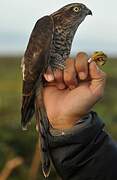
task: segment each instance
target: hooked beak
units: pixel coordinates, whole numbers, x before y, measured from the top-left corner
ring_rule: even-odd
[[[87,15],[93,15],[91,10],[87,8]]]

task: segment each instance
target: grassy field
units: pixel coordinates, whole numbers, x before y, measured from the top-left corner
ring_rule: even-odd
[[[35,149],[35,145],[37,141],[38,137],[36,133],[34,124],[32,124],[30,130],[27,132],[22,132],[20,128],[20,114],[21,92],[21,81],[22,75],[21,77],[20,58],[19,57],[15,58],[2,58],[1,56],[0,61],[0,172],[2,170],[8,160],[13,158],[19,156],[23,157],[24,161],[23,165],[19,167],[13,172],[9,178],[9,180],[23,180],[27,178],[29,174],[31,163]],[[113,138],[117,140],[117,92],[116,94],[117,86],[117,59],[109,59],[107,64],[103,68],[107,75],[107,85],[105,91],[105,96],[94,108],[102,118],[106,125],[106,128],[112,136]],[[49,179],[54,180],[58,178],[56,176],[53,170]],[[38,177],[39,180],[43,180],[44,179],[41,172],[39,170]]]

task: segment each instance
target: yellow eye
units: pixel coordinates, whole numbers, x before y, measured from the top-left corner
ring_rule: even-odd
[[[80,11],[80,7],[74,7],[73,10],[75,12],[79,12]]]

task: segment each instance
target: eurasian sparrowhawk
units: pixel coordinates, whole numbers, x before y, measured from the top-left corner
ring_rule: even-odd
[[[36,109],[36,114],[37,120],[40,125],[39,125],[41,141],[41,146],[43,154],[43,171],[46,177],[48,175],[50,165],[48,147],[47,137],[46,135],[49,127],[48,126],[47,114],[46,113],[43,101],[42,92],[44,81],[43,75],[46,71],[48,67],[53,71],[58,68],[63,70],[65,66],[65,61],[68,57],[70,53],[73,38],[77,29],[87,15],[92,15],[92,12],[84,4],[78,3],[74,3],[67,5],[52,14],[48,16],[43,17],[37,21],[33,30],[30,37],[29,42],[22,61],[23,81],[23,95],[21,113],[21,119],[22,127],[25,129],[28,123],[31,119]],[[35,106],[36,93],[40,94],[40,102]]]

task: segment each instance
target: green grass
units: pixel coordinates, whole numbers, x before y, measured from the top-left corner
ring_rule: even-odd
[[[15,171],[9,179],[10,180],[21,180],[26,179],[27,175],[27,170],[29,169],[35,148],[35,144],[38,138],[35,129],[34,124],[32,124],[30,130],[27,132],[22,132],[20,128],[20,116],[21,94],[21,80],[22,80],[20,64],[21,58],[18,57],[14,58],[2,58],[1,56],[0,61],[0,169],[2,169],[4,165],[7,160],[18,155],[22,156],[25,160],[25,163]],[[104,98],[95,106],[94,110],[98,112],[98,113],[102,118],[106,125],[106,129],[109,131],[113,138],[117,139],[117,95],[116,91],[117,89],[117,59],[109,59],[107,63],[103,68],[107,75],[107,83]],[[56,180],[54,171],[50,177],[51,180]],[[42,175],[41,171],[39,171],[39,179],[42,180],[44,179]]]
[[[107,63],[103,68],[107,75],[107,81],[105,89],[105,93],[103,99],[98,103],[96,105],[94,109],[96,110],[103,119],[105,122],[107,126],[107,129],[111,130],[111,132],[110,133],[115,137],[116,135],[116,140],[117,138],[117,133],[115,134],[114,129],[112,132],[112,128],[111,126],[116,127],[117,129],[117,92],[116,94],[117,86],[117,82],[116,84],[117,76],[117,70],[116,72],[117,60],[115,59],[109,59]]]

